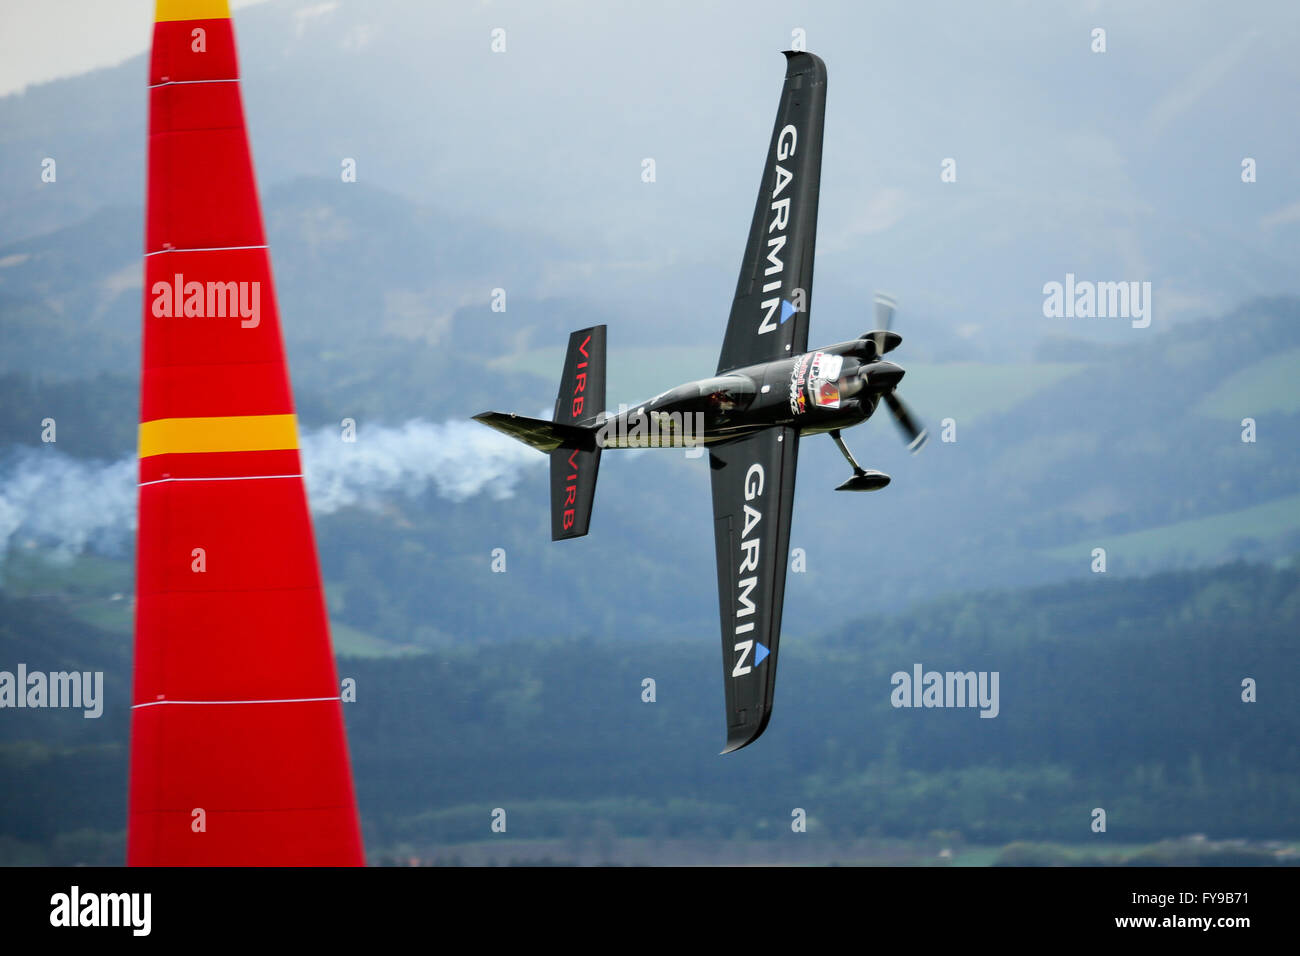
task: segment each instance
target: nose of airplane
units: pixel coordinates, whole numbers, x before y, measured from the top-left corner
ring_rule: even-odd
[[[867,383],[871,388],[881,391],[889,391],[896,387],[905,373],[904,369],[888,361],[880,361],[870,365],[867,370]]]

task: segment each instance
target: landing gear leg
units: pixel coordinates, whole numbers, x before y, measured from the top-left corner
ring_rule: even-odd
[[[839,429],[828,432],[845,458],[853,469],[855,476],[865,474],[865,470],[860,466],[843,440]]]
[[[836,490],[849,491],[873,491],[884,487],[890,483],[891,479],[888,475],[878,471],[870,471],[863,469],[854,457],[843,440],[840,431],[836,429],[829,432],[840,451],[853,469],[853,475],[846,481],[838,486]]]

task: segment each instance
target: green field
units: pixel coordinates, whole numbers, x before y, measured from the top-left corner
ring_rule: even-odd
[[[1271,412],[1295,413],[1300,410],[1300,349],[1290,349],[1266,358],[1232,374],[1205,396],[1196,408],[1197,413],[1220,420],[1239,421],[1246,416],[1258,418]]]
[[[0,552],[0,584],[11,596],[24,597],[51,594],[62,596],[94,595],[101,596],[119,592],[129,596],[133,586],[133,572],[126,558],[112,558],[89,554],[83,554],[72,557],[57,556],[42,548],[11,547],[7,553]]]
[[[0,587],[11,597],[56,597],[61,608],[76,619],[114,634],[131,637],[134,626],[134,583],[129,560],[83,555],[68,559],[51,557],[48,552],[13,548],[0,566]],[[378,637],[332,619],[330,626],[335,653],[342,657],[392,657],[421,652],[416,648]]]
[[[967,422],[1006,411],[1027,399],[1037,391],[1070,377],[1087,366],[1081,363],[1023,363],[993,364],[973,363],[903,364],[908,373],[899,390],[924,418],[935,420],[950,417]]]
[[[1043,842],[1016,842],[1004,845],[946,844],[941,839],[915,840],[883,838],[831,839],[810,833],[803,835],[784,834],[776,839],[666,839],[620,838],[597,824],[564,840],[501,838],[429,847],[401,844],[369,850],[371,864],[407,866],[604,865],[643,866],[913,866],[924,867],[1185,865],[1294,865],[1298,845],[1288,841],[1214,842],[1196,836],[1145,844],[1112,842],[1102,834],[1085,844],[1071,845]]]
[[[1300,528],[1300,493],[1247,508],[1119,535],[1097,537],[1065,546],[1041,551],[1044,556],[1057,560],[1076,562],[1086,567],[1092,548],[1105,547],[1109,561],[1120,557],[1127,561],[1147,562],[1190,557],[1198,561],[1207,561],[1220,557],[1236,540],[1253,538],[1263,542],[1270,542]]]
[[[134,624],[133,609],[134,588],[132,567],[126,558],[110,558],[85,554],[74,557],[53,556],[48,551],[23,548],[12,548],[6,553],[0,553],[0,586],[10,597],[57,597],[60,606],[76,619],[115,634],[131,636]]]
[[[354,657],[371,658],[396,657],[416,653],[423,653],[420,649],[387,641],[336,620],[330,620],[330,628],[332,641],[336,657]]]

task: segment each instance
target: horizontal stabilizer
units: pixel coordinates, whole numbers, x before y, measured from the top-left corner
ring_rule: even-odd
[[[595,448],[596,428],[558,423],[503,412],[486,412],[474,415],[474,419],[539,450],[548,454],[566,443],[584,449]]]

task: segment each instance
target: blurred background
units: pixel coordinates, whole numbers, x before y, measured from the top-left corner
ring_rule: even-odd
[[[1300,9],[1290,4],[926,4],[459,3],[272,0],[234,6],[244,99],[289,354],[340,676],[358,681],[345,713],[368,852],[373,863],[992,862],[1294,862],[1300,841],[1300,317],[1300,138],[1294,122]],[[0,863],[122,863],[129,715],[148,49],[153,4],[66,0],[0,12],[0,670],[105,670],[104,717],[65,711],[0,711]],[[838,342],[871,329],[874,291],[896,295],[904,396],[931,429],[932,442],[913,459],[885,415],[845,436],[860,461],[895,478],[876,495],[834,495],[847,469],[828,438],[803,441],[792,536],[805,561],[789,575],[775,717],[759,743],[725,759],[707,460],[660,449],[606,455],[589,537],[551,544],[544,457],[467,420],[479,410],[549,411],[569,330],[608,323],[611,408],[714,370],[790,45],[802,42],[828,63],[829,85],[810,345]],[[1001,713],[890,707],[891,673],[927,669],[1000,672]],[[1151,283],[1151,320],[1045,317],[1044,284],[1077,280]],[[489,832],[496,807],[508,811],[507,833]]]

